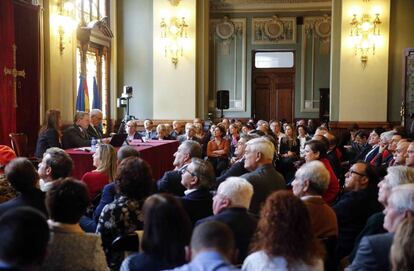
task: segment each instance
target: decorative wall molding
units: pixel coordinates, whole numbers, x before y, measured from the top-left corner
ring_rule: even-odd
[[[280,17],[276,16],[271,17],[261,18],[252,18],[252,44],[256,45],[263,44],[292,44],[296,43],[296,17]]]
[[[326,11],[330,11],[332,6],[332,0],[210,0],[210,11],[214,13],[244,12],[252,13],[257,12],[269,12],[270,10],[285,11]]]
[[[227,111],[246,111],[246,67],[247,63],[246,56],[246,43],[247,39],[246,28],[246,18],[230,18],[226,16],[221,19],[211,19],[210,22],[211,57],[213,68],[211,89],[213,92],[215,97],[216,90],[225,89],[230,91],[230,107]],[[227,74],[223,74],[218,68],[217,61],[218,59],[223,60],[227,58],[232,67],[221,67]],[[215,104],[214,100],[209,100],[210,110],[214,110]]]
[[[314,113],[319,112],[319,96],[315,90],[315,59],[318,53],[320,55],[328,55],[330,47],[331,27],[331,17],[327,15],[322,16],[304,17],[304,22],[301,34],[301,38],[302,42],[301,47],[301,91],[300,112],[312,112]],[[310,45],[311,49],[311,53],[310,62],[311,68],[309,77],[307,74],[307,50]],[[310,78],[310,90],[306,90],[307,82],[306,77]],[[316,51],[316,47],[319,47],[319,52]],[[315,45],[319,42],[318,46]]]
[[[305,33],[308,35],[316,34],[315,35],[321,42],[322,43],[330,43],[331,31],[331,18],[329,15],[325,15],[322,17],[305,17],[304,20]]]

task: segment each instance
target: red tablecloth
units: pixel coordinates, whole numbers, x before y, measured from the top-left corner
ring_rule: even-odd
[[[152,171],[154,180],[161,178],[165,171],[173,169],[173,162],[174,158],[173,155],[177,150],[179,143],[175,140],[166,140],[162,141],[152,140],[144,143],[134,141],[130,144],[139,151],[142,158],[150,164]],[[67,149],[66,151],[71,157],[74,163],[74,168],[72,174],[73,178],[81,179],[84,173],[94,170],[92,156],[93,152],[89,152],[76,149]]]

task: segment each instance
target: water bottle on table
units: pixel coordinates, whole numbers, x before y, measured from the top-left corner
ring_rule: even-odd
[[[97,141],[94,137],[92,137],[91,144],[91,151],[94,152],[96,151]]]

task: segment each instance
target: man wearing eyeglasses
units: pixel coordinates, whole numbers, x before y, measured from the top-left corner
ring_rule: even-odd
[[[345,175],[344,192],[336,203],[332,206],[336,214],[339,228],[338,243],[338,256],[341,258],[348,255],[352,250],[356,238],[359,233],[364,227],[369,216],[381,209],[381,207],[377,200],[377,193],[376,186],[378,182],[378,177],[371,165],[362,161],[354,164]]]
[[[199,143],[195,141],[191,140],[187,140],[182,143],[174,154],[174,159],[173,164],[175,168],[174,170],[165,172],[163,176],[157,183],[158,192],[167,192],[177,196],[183,196],[186,189],[181,183],[182,170],[186,168],[191,161],[192,158],[201,158],[202,154],[202,149]]]

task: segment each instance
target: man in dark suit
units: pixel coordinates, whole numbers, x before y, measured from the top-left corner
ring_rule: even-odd
[[[377,191],[378,177],[370,164],[361,161],[354,164],[345,175],[345,184],[344,188],[345,192],[341,196],[338,201],[332,207],[336,214],[339,228],[338,243],[338,256],[341,258],[348,255],[352,250],[356,238],[366,224],[367,220],[372,214],[381,210],[381,206],[377,200]]]
[[[173,194],[177,196],[183,196],[186,188],[181,184],[181,171],[190,163],[192,158],[201,158],[202,154],[202,150],[200,144],[192,140],[188,140],[181,144],[178,148],[174,155],[174,159],[173,163],[174,167],[174,170],[165,172],[163,176],[157,183],[158,191],[161,192],[167,192]]]
[[[74,121],[74,125],[69,127],[63,132],[62,143],[63,148],[65,149],[81,147],[90,146],[91,144],[91,139],[88,134],[87,131],[90,121],[89,114],[86,112],[80,111],[75,114]]]
[[[188,166],[182,170],[182,178],[181,183],[186,188],[185,195],[181,198],[184,208],[187,212],[193,224],[197,221],[208,216],[212,215],[212,196],[209,190],[215,181],[215,177],[214,170],[210,162],[197,158],[193,158]]]
[[[231,167],[223,172],[220,176],[216,178],[217,185],[224,181],[229,177],[237,177],[242,175],[246,173],[248,173],[248,171],[244,166],[244,156],[247,142],[252,139],[256,137],[252,135],[242,135],[238,141],[234,154],[234,157],[232,157],[232,163]]]
[[[197,142],[201,144],[200,140],[194,135],[196,134],[195,127],[192,123],[187,123],[185,126],[185,134],[183,135],[178,136],[177,139],[181,145],[184,141],[188,140],[192,140]]]
[[[207,221],[219,221],[228,225],[234,234],[236,247],[239,251],[237,264],[242,264],[248,253],[248,246],[257,226],[258,218],[252,214],[247,212],[248,210],[253,193],[253,188],[251,184],[244,179],[237,177],[230,177],[219,185],[216,195],[213,198],[213,211],[214,215],[198,221],[197,224],[203,223]]]
[[[262,205],[265,201],[268,195],[274,191],[286,188],[286,183],[283,176],[274,168],[272,164],[275,150],[273,143],[265,138],[258,138],[250,140],[246,143],[245,158],[245,168],[250,172],[240,176],[250,182],[253,186],[254,192],[250,207],[251,212],[258,215]]]
[[[103,116],[102,111],[98,109],[92,109],[89,114],[90,116],[90,124],[87,129],[87,132],[90,138],[101,139],[103,138],[103,133],[101,127]]]
[[[156,131],[153,130],[153,121],[149,119],[145,119],[147,120],[144,120],[144,131],[140,132],[141,137],[146,139],[149,140],[157,137],[157,135]]]
[[[40,211],[44,214],[47,215],[46,209],[44,201],[44,193],[37,188],[36,189],[36,185],[38,180],[38,175],[33,165],[27,158],[20,157],[13,160],[6,166],[5,170],[5,174],[7,179],[11,184],[14,189],[20,193],[16,198],[10,200],[0,204],[0,216],[8,210],[13,209],[18,207],[29,206],[35,208]]]
[[[384,211],[385,214],[383,227],[390,233],[367,236],[362,239],[358,249],[357,253],[353,262],[346,270],[350,271],[359,270],[390,270],[389,254],[393,239],[394,234],[398,227],[405,218],[414,215],[414,183],[409,183],[394,187],[388,199],[388,203]]]

